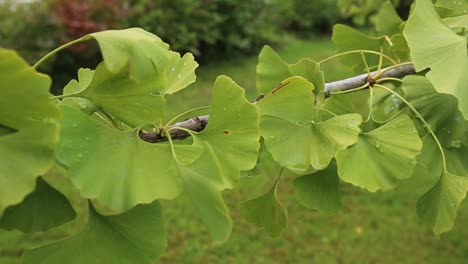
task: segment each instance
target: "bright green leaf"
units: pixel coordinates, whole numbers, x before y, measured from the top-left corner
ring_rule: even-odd
[[[63,90],[63,94],[76,94],[81,92],[87,89],[91,84],[93,80],[94,76],[94,71],[89,69],[85,69],[81,68],[78,72],[78,80],[73,79],[65,86]],[[79,97],[73,97],[64,99],[62,103],[66,103],[69,99],[83,111],[88,114],[91,114],[98,110],[98,106],[94,103],[87,99]]]
[[[314,92],[317,94],[323,92],[325,87],[325,81],[324,72],[320,70],[320,64],[312,60],[308,59],[303,59],[298,62],[294,64],[289,65],[289,70],[292,76],[298,76],[302,77],[306,79],[313,84],[315,88]]]
[[[172,94],[177,92],[183,89],[196,80],[195,71],[199,64],[194,60],[193,54],[187,53],[181,58],[179,53],[170,51],[169,56],[169,62],[166,71],[168,82],[168,87],[164,91],[165,94]]]
[[[65,118],[61,121],[62,129],[62,135],[59,145],[58,160],[67,167],[72,181],[86,198],[95,199],[101,213],[105,213],[102,207],[107,207],[106,214],[123,212],[141,203],[150,203],[157,199],[172,199],[179,195],[182,188],[177,169],[177,163],[173,156],[170,146],[166,143],[150,144],[139,139],[136,131],[119,131],[108,127],[92,119],[86,115],[70,108],[61,106]],[[186,145],[176,145],[175,149],[179,159],[185,163],[195,160],[199,155],[201,150],[197,147]]]
[[[433,226],[433,232],[437,235],[449,231],[453,226],[460,204],[464,199],[468,190],[468,177],[461,177],[444,171],[438,183],[428,192],[418,200],[417,207],[417,212],[423,221]]]
[[[154,264],[166,247],[166,237],[162,218],[161,209],[158,203],[154,203],[147,205],[141,205],[124,214],[113,216],[103,216],[92,210],[90,210],[89,222],[87,227],[79,234],[69,239],[42,247],[34,250],[28,251],[23,254],[22,260],[24,264],[60,264],[64,263],[77,264],[81,264],[85,263],[90,264],[113,263],[128,264],[140,263]]]
[[[259,61],[256,68],[257,76],[257,91],[260,95],[260,93],[267,94],[277,86],[282,81],[288,77],[290,77],[290,73],[288,68],[288,64],[269,46],[264,46],[259,55]]]
[[[112,73],[117,74],[122,72],[128,66],[130,71],[129,80],[135,80],[138,82],[150,79],[155,75],[159,75],[167,66],[169,59],[168,45],[163,42],[159,37],[140,28],[132,28],[121,30],[110,30],[93,33],[82,38],[81,40],[87,40],[93,37],[97,41],[101,50],[106,68]]]
[[[468,132],[468,128],[462,114],[458,109],[458,103],[456,98],[451,95],[437,93],[432,85],[426,77],[422,76],[415,76],[411,75],[406,77],[403,79],[402,90],[405,92],[406,98],[411,104],[423,117],[437,136],[443,145],[447,147],[460,147],[464,141]],[[412,112],[407,108],[408,113]]]
[[[391,1],[386,1],[380,8],[373,21],[377,32],[382,35],[392,36],[392,35],[400,33],[399,25],[404,22],[403,21],[398,14],[395,9]]]
[[[3,131],[0,140],[0,217],[6,207],[21,202],[25,196],[34,190],[37,176],[46,173],[54,163],[55,157],[55,146],[58,140],[58,127],[52,121],[60,117],[58,109],[49,98],[48,90],[51,82],[49,77],[38,73],[15,53],[11,51],[0,49],[0,125]]]
[[[414,10],[408,20],[404,33],[410,48],[412,61],[417,71],[420,71],[430,67],[430,71],[426,75],[438,92],[452,94],[458,98],[460,103],[459,107],[466,118],[468,115],[468,82],[468,73],[467,40],[464,36],[459,36],[444,24],[435,11],[430,0],[418,0]]]
[[[445,17],[452,16],[450,17],[466,14],[468,13],[468,2],[463,0],[437,0],[434,6],[438,11],[443,11],[440,13],[443,13],[444,17]]]
[[[56,166],[46,173],[38,183],[36,190],[28,196],[21,204],[10,207],[6,210],[0,221],[0,249],[4,250],[3,253],[36,248],[69,238],[81,232],[86,225],[88,220],[88,201],[84,199],[66,176],[66,172],[62,169]]]
[[[322,108],[328,110],[328,112],[322,112],[322,117],[325,115],[330,115],[330,112],[336,115],[341,115],[355,113],[360,114],[363,119],[367,118],[369,111],[369,89],[365,89],[367,90],[363,90],[350,93],[339,94],[335,94],[326,99],[321,107]]]
[[[422,143],[411,119],[405,115],[401,115],[382,126],[368,133],[361,134],[357,142],[352,148],[340,151],[337,155],[338,174],[342,180],[373,192],[379,190],[386,191],[394,188],[399,180],[405,179],[410,177],[416,164],[416,156],[419,154],[422,147]]]
[[[341,204],[339,192],[339,178],[335,166],[330,165],[325,169],[312,174],[300,177],[294,180],[293,185],[297,200],[305,207],[327,213],[335,213],[341,209]]]
[[[155,93],[163,89],[166,83],[164,78],[156,76],[143,82],[138,82],[128,79],[125,71],[117,74],[113,74],[107,70],[104,64],[100,64],[94,73],[94,77],[87,88],[81,91],[78,96],[83,97],[91,101],[108,113],[114,116],[124,122],[132,126],[136,126],[144,124],[156,124],[160,122],[163,116],[163,112],[165,103],[163,96]],[[91,73],[87,72],[85,81],[88,82]],[[77,85],[83,86],[82,83]]]
[[[193,135],[195,141],[194,145],[203,149],[199,159],[189,166],[180,166],[182,181],[186,190],[200,214],[212,237],[217,243],[227,240],[232,228],[232,221],[220,193],[224,188],[232,188],[239,178],[241,170],[248,170],[254,167],[257,159],[259,147],[259,118],[257,108],[248,102],[244,96],[244,90],[227,77],[221,75],[215,83],[208,126],[201,132]]]
[[[276,194],[278,182],[276,182],[272,188],[267,192],[261,196],[251,200],[245,201],[241,203],[241,212],[246,220],[264,228],[270,236],[275,237],[279,236],[286,230],[287,226],[287,213],[285,209],[281,204],[278,199]]]
[[[311,122],[301,123],[270,116],[262,116],[261,121],[261,133],[264,138],[267,148],[277,162],[284,167],[307,166],[309,163],[315,169],[319,170],[327,167],[331,159],[335,156],[337,152],[355,143],[360,131],[359,126],[362,121],[362,117],[357,114],[348,114],[335,117],[319,123]],[[291,149],[295,151],[284,151]]]
[[[248,170],[255,166],[259,148],[259,118],[257,108],[246,100],[244,96],[244,90],[228,77],[224,76],[219,76],[215,82],[208,126],[201,132],[194,135],[195,141],[194,145],[203,149],[202,155],[209,156],[212,164],[216,169],[212,172],[213,176],[209,177],[211,181],[222,188],[231,188],[238,180],[240,174],[240,170]]]
[[[464,14],[464,15],[457,16],[455,17],[451,17],[443,19],[443,21],[448,27],[453,28],[461,27],[462,28],[468,28],[468,14]]]
[[[281,84],[268,94],[256,104],[259,109],[260,114],[263,116],[273,116],[296,122],[306,122],[314,119],[315,115],[314,102],[314,97],[312,93],[314,87],[312,83],[301,77],[291,77],[282,81]]]
[[[391,56],[392,58],[392,54],[387,54],[389,52],[385,49],[388,45],[384,37],[370,37],[348,26],[337,24],[333,28],[332,40],[337,48],[337,52],[343,52],[355,50],[371,50],[376,52],[380,52],[381,47],[384,48],[384,53]],[[340,59],[342,63],[352,68],[356,73],[360,73],[364,72],[366,68],[360,53],[347,54]],[[373,66],[378,65],[379,55],[369,54],[364,55],[369,66]],[[384,57],[384,64],[390,63]]]

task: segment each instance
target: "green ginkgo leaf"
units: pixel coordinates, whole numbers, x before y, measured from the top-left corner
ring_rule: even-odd
[[[220,243],[226,241],[230,236],[232,229],[232,221],[229,210],[225,203],[221,193],[222,188],[208,179],[215,174],[220,174],[216,176],[222,176],[221,168],[214,163],[211,157],[204,155],[193,164],[187,167],[180,167],[182,182],[185,192],[190,198],[194,206],[207,229],[211,237],[216,243]]]
[[[147,205],[140,205],[130,211],[120,215],[110,216],[103,216],[99,214],[91,208],[89,215],[88,225],[82,232],[72,238],[29,251],[24,252],[22,258],[22,263],[29,264],[59,264],[63,263],[78,264],[87,263],[91,264],[110,263],[132,264],[134,263],[151,264],[155,262],[164,250],[166,246],[166,238],[162,216],[161,209],[158,203],[154,203]]]
[[[415,157],[421,152],[422,144],[412,120],[406,115],[401,115],[384,125],[370,132],[361,134],[356,144],[349,149],[340,151],[337,155],[338,174],[342,180],[373,192],[379,190],[387,191],[396,187],[398,181],[410,177],[417,162]]]
[[[468,132],[468,122],[464,119],[462,114],[458,109],[458,104],[457,99],[452,95],[437,93],[433,86],[425,76],[415,76],[411,75],[404,78],[403,81],[402,88],[406,96],[406,98],[411,104],[422,116],[436,134],[439,139],[444,146],[457,148],[464,144],[464,141]],[[411,109],[407,108],[408,113],[411,113]]]
[[[434,9],[430,0],[417,0],[414,10],[410,16],[404,30],[404,35],[410,48],[411,54],[411,59],[417,71],[420,71],[430,67],[430,71],[426,75],[438,92],[452,94],[458,98],[459,102],[459,107],[466,118],[468,115],[468,84],[468,73],[467,38],[458,35],[445,25]]]
[[[139,140],[137,131],[120,131],[110,128],[82,113],[66,106],[61,106],[64,117],[61,123],[62,132],[57,155],[59,161],[67,167],[72,181],[85,198],[96,200],[101,213],[114,214],[123,212],[141,203],[150,203],[157,199],[173,199],[182,191],[177,164],[170,147],[167,143],[153,144]],[[201,151],[199,147],[188,145],[178,145],[174,147],[180,161],[185,164],[197,159]]]
[[[0,253],[12,252],[37,248],[43,246],[72,237],[82,231],[86,225],[88,220],[88,201],[83,198],[67,177],[64,169],[56,166],[41,177],[34,192],[27,196],[21,204],[14,206],[8,208],[0,220]]]
[[[94,76],[94,71],[89,69],[80,68],[78,72],[78,80],[73,79],[65,86],[63,90],[63,94],[67,95],[68,94],[77,94],[87,89],[91,84],[93,80]],[[100,108],[96,104],[89,100],[85,98],[79,97],[70,97],[72,98],[67,98],[62,101],[62,103],[68,103],[68,100],[70,100],[84,112],[88,114],[91,114],[97,111]]]
[[[127,66],[129,69],[129,79],[134,80],[138,82],[150,79],[155,75],[162,73],[167,66],[169,59],[168,45],[163,42],[159,37],[140,28],[131,28],[122,30],[110,30],[92,33],[76,41],[78,42],[88,40],[92,38],[96,39],[101,50],[105,66],[110,72],[116,74],[121,73]]]
[[[288,65],[270,46],[264,46],[259,55],[259,61],[256,68],[256,72],[257,92],[260,94],[268,94],[272,90],[283,80],[290,76]]]
[[[327,112],[322,112],[322,117],[327,116],[333,117],[335,115],[341,115],[355,113],[360,114],[363,119],[367,118],[369,114],[369,103],[370,89],[358,91],[352,93],[336,94],[332,95],[325,100],[321,108],[328,110]]]
[[[324,170],[319,171],[313,174],[303,176],[294,180],[293,185],[297,200],[305,207],[327,213],[335,213],[341,209],[341,204],[339,190],[339,178],[335,166],[330,165]]]
[[[220,76],[215,82],[208,126],[202,132],[192,134],[195,140],[194,145],[203,150],[199,159],[189,166],[179,166],[183,184],[214,240],[219,242],[225,241],[231,232],[232,224],[229,213],[220,193],[224,189],[233,187],[239,179],[241,170],[248,170],[254,167],[257,159],[259,147],[259,117],[257,108],[246,100],[244,96],[244,90],[226,76]]]
[[[241,203],[241,212],[243,216],[246,220],[264,228],[269,235],[273,237],[278,237],[286,230],[287,226],[287,213],[286,209],[282,206],[277,197],[276,193],[277,189],[278,181],[271,187],[271,189],[264,194],[254,199],[245,201]]]
[[[468,190],[468,177],[462,177],[444,171],[438,183],[428,192],[417,201],[417,212],[420,218],[425,222],[433,226],[433,232],[437,235],[448,231],[452,228],[459,208],[461,203],[464,199]]]
[[[291,77],[281,81],[281,82],[275,89],[270,92],[260,101],[256,104],[259,109],[260,114],[263,116],[272,116],[277,117],[295,122],[306,122],[315,119],[314,98],[312,91],[314,90],[314,86],[312,83],[301,77]]]
[[[398,14],[395,9],[391,1],[387,1],[383,4],[382,4],[374,18],[373,23],[378,34],[383,35],[392,36],[392,35],[400,33],[400,26],[403,21]]]
[[[468,28],[468,14],[464,14],[459,16],[451,17],[443,19],[443,22],[449,27],[453,29],[454,28]]]
[[[202,132],[192,135],[196,141],[193,145],[203,149],[202,155],[209,156],[214,166],[217,167],[216,173],[213,172],[211,177],[206,175],[213,183],[222,188],[231,188],[238,180],[241,170],[246,170],[254,168],[258,154],[260,133],[259,132],[259,116],[257,108],[246,100],[244,96],[245,91],[233,81],[229,78],[225,76],[219,76],[215,82],[208,126]]]
[[[90,75],[94,73],[93,79],[86,88],[75,95],[89,100],[108,113],[131,126],[136,126],[144,124],[157,124],[162,120],[165,103],[165,99],[158,92],[163,90],[166,84],[165,75],[154,76],[142,83],[127,78],[128,74],[124,71],[117,74],[110,73],[102,63],[92,72],[82,72],[83,80],[88,84]],[[85,84],[78,83],[79,87]]]
[[[439,181],[443,168],[442,161],[439,149],[435,141],[431,135],[427,135],[421,138],[423,145],[420,155],[418,155],[417,160],[417,164],[413,172],[413,174],[409,180],[408,184],[404,184],[410,189],[410,192],[423,194],[429,190]]]
[[[362,117],[358,114],[348,114],[335,117],[322,122],[311,122],[301,123],[270,116],[261,116],[261,133],[264,138],[267,148],[277,162],[284,167],[295,167],[300,166],[306,168],[310,165],[316,170],[320,170],[326,168],[331,160],[336,154],[340,150],[344,149],[353,144],[356,143],[360,130],[359,126],[362,121]],[[285,151],[287,149],[293,149],[293,152]]]
[[[298,62],[294,64],[289,65],[289,71],[292,76],[298,76],[302,77],[306,79],[314,85],[314,94],[323,93],[325,86],[325,81],[324,72],[320,70],[320,64],[317,62],[310,59],[303,59]]]
[[[371,50],[379,53],[381,48],[384,48],[384,53],[392,57],[394,56],[386,50],[388,44],[384,37],[370,37],[348,26],[338,24],[333,27],[332,41],[335,45],[338,52],[343,52],[355,50]],[[364,72],[366,68],[360,53],[354,53],[342,57],[340,62],[352,68],[356,73],[360,73]],[[379,57],[378,55],[368,54],[364,55],[369,66],[378,65]],[[390,63],[384,59],[384,64]]]
[[[463,15],[468,13],[468,2],[460,0],[437,0],[434,6],[441,16],[446,17],[451,17],[456,16]]]
[[[51,82],[49,77],[38,73],[14,52],[0,49],[0,125],[3,129],[0,138],[0,217],[6,207],[21,202],[25,196],[34,190],[37,177],[46,172],[53,166],[55,158],[55,148],[58,141],[58,127],[52,121],[59,118],[60,114],[57,108],[49,98],[48,92]]]
[[[181,58],[179,53],[170,51],[169,54],[169,61],[168,66],[166,70],[167,79],[168,86],[162,91],[166,94],[172,94],[177,92],[183,89],[196,80],[195,70],[198,66],[198,63],[194,59],[193,54],[187,53]]]

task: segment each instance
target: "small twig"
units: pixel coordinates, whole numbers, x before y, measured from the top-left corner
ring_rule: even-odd
[[[170,128],[177,127],[182,127],[192,131],[199,132],[203,130],[206,126],[208,122],[208,115],[196,117],[179,122],[173,124],[168,127],[169,133],[172,139],[184,139],[188,137],[189,133],[180,129],[173,129],[169,130]],[[163,131],[157,131],[149,132],[144,130],[140,130],[139,137],[143,140],[151,143],[162,142],[168,141],[168,138],[165,136]]]
[[[168,130],[172,140],[179,140],[187,138],[190,134],[188,132],[177,128],[178,127],[197,132],[201,132],[207,125],[209,116],[205,115],[203,116],[196,117],[175,123],[169,126],[167,130]],[[325,84],[325,92],[330,93],[336,90],[345,91],[364,86],[368,83],[374,84],[376,80],[372,79],[368,79],[368,73],[360,75],[342,80],[331,82]],[[378,78],[401,78],[407,75],[414,74],[415,72],[413,65],[406,64],[398,67],[392,66],[392,69],[384,68],[379,72],[384,72]],[[151,132],[140,130],[139,137],[143,140],[152,143],[169,141],[164,131],[159,130],[155,130]],[[379,71],[374,71],[370,73],[371,78],[375,76]],[[254,103],[264,98],[263,96],[259,96]],[[278,86],[277,89],[281,88],[283,86]]]

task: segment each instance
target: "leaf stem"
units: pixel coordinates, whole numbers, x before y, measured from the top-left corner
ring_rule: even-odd
[[[87,39],[84,38],[81,38],[74,40],[67,43],[55,49],[47,54],[38,61],[32,66],[33,69],[37,69],[42,63],[50,58],[57,53],[73,45],[83,41]]]
[[[387,81],[395,81],[402,82],[402,80],[398,78],[390,77],[383,77],[385,78],[381,78],[376,81],[376,83],[379,83]]]
[[[394,91],[389,88],[379,84],[375,84],[376,87],[379,87],[386,90],[391,93],[405,103],[413,112],[423,124],[435,141],[441,153],[444,171],[447,171],[446,160],[445,154],[442,146],[440,142],[435,134],[427,122],[419,112],[403,97]]]
[[[348,51],[336,54],[326,58],[318,62],[320,64],[321,64],[335,58],[345,55],[356,53],[366,53],[378,55],[381,55],[391,62],[393,64],[398,64],[398,62],[397,62],[387,55],[371,50],[351,50],[353,51]]]
[[[163,128],[166,130],[174,121],[183,116],[190,113],[201,110],[210,108],[212,106],[202,106],[204,107],[200,107],[189,110],[177,115],[166,123]]]
[[[82,93],[80,92],[75,92],[77,93],[65,94],[54,96],[49,97],[49,99],[60,99],[72,97],[80,97],[78,96]]]
[[[378,80],[379,76],[380,76],[386,72],[387,72],[398,67],[406,65],[410,65],[413,63],[411,62],[403,62],[405,63],[401,63],[390,66],[381,71],[377,73],[373,76],[373,79]]]
[[[373,89],[370,85],[369,87],[369,91],[370,95],[369,102],[369,111],[368,116],[366,120],[363,122],[368,122],[371,118],[373,111],[373,98],[374,96]]]
[[[332,95],[337,95],[349,93],[365,89],[366,88],[370,85],[369,84],[368,82],[363,85],[359,87],[347,90],[336,92],[334,92],[330,93],[330,97]]]

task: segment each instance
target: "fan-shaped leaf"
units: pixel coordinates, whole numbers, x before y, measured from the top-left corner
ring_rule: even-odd
[[[313,84],[301,77],[292,77],[284,80],[272,91],[260,101],[256,104],[259,109],[260,114],[263,116],[273,116],[296,122],[306,122],[315,119],[314,98],[312,92],[314,88]]]
[[[139,81],[150,79],[155,75],[162,73],[167,66],[169,59],[168,45],[163,42],[159,37],[140,28],[132,28],[121,30],[110,30],[93,33],[82,38],[81,40],[87,40],[93,38],[97,40],[103,56],[105,67],[112,73],[117,74],[122,72],[124,68],[129,67],[130,74],[129,79]]]
[[[80,194],[67,177],[65,171],[59,167],[55,167],[45,174],[39,182],[35,191],[28,196],[21,204],[10,207],[6,210],[0,221],[0,253],[11,252],[37,248],[46,245],[69,238],[81,232],[86,225],[88,220],[88,201],[82,198]]]
[[[320,70],[320,64],[310,59],[303,59],[298,62],[294,64],[289,65],[289,71],[291,76],[298,76],[302,77],[306,79],[314,85],[314,93],[317,94],[323,92],[325,87],[325,79],[323,71]]]
[[[287,213],[285,209],[281,204],[278,199],[276,194],[278,182],[276,182],[272,188],[267,192],[261,196],[251,200],[245,201],[241,203],[241,212],[245,219],[257,225],[263,227],[267,231],[270,236],[275,237],[279,236],[286,230],[287,226]]]
[[[267,94],[279,84],[283,80],[290,76],[288,65],[272,48],[268,46],[264,46],[259,55],[259,61],[256,68],[257,76],[257,91],[260,95],[260,93]]]
[[[335,166],[330,165],[325,169],[312,174],[300,177],[294,180],[293,184],[297,200],[304,206],[308,208],[317,210],[328,213],[333,213],[339,211],[341,208],[341,204],[339,192],[339,178]]]
[[[315,169],[319,170],[327,167],[331,159],[335,156],[337,151],[341,150],[355,143],[360,131],[359,126],[363,120],[359,114],[349,114],[335,117],[319,123],[310,122],[304,123],[295,123],[287,120],[269,116],[262,116],[261,123],[261,131],[264,138],[267,148],[277,162],[284,167],[295,167],[299,166],[308,168],[309,163]],[[286,149],[294,149],[294,152],[287,152]]]
[[[398,14],[395,9],[391,1],[387,1],[383,4],[382,4],[375,17],[373,22],[376,30],[379,34],[384,35],[392,36],[392,35],[400,33],[400,25],[403,21]]]
[[[466,192],[468,191],[468,177],[461,177],[444,171],[439,181],[432,189],[419,199],[417,206],[417,211],[422,220],[432,225],[433,227],[433,232],[437,235],[449,231],[453,226],[454,221],[456,217],[459,206],[466,196]]]
[[[150,203],[157,199],[173,199],[180,193],[181,189],[177,167],[177,163],[168,144],[150,144],[139,139],[136,131],[117,131],[97,122],[84,114],[65,106],[61,106],[64,116],[62,123],[62,136],[59,144],[58,157],[59,161],[67,167],[72,181],[86,198],[95,199],[102,213],[102,207],[106,207],[109,211],[104,213],[116,213],[123,212],[141,203]],[[175,148],[179,159],[184,163],[189,163],[199,156],[201,150],[197,147],[188,145],[177,145]]]
[[[58,127],[51,121],[60,117],[58,109],[50,100],[48,90],[51,82],[49,77],[38,73],[34,70],[14,52],[0,49],[0,125],[3,129],[0,138],[0,217],[6,207],[21,202],[25,196],[34,190],[36,179],[39,175],[44,174],[54,164],[55,146],[58,140]]]
[[[195,71],[199,64],[194,60],[193,54],[187,53],[181,58],[179,53],[170,51],[169,54],[169,62],[166,71],[168,82],[168,87],[164,89],[164,94],[172,94],[177,92],[183,89],[196,80]]]
[[[138,82],[128,79],[125,71],[115,74],[109,72],[103,64],[100,64],[94,73],[93,79],[85,89],[79,92],[78,96],[88,99],[108,113],[114,116],[124,122],[132,126],[136,126],[144,124],[150,124],[159,123],[163,116],[165,101],[161,95],[155,93],[165,88],[166,81],[163,75],[155,76],[142,82]],[[83,81],[88,82],[92,72],[83,72],[82,76],[86,75]],[[80,87],[85,85],[77,83]]]
[[[77,264],[87,263],[91,264],[106,263],[119,263],[123,264],[144,263],[150,264],[154,263],[166,247],[166,237],[160,207],[158,203],[154,203],[149,205],[141,205],[121,215],[111,216],[103,216],[92,210],[90,210],[88,225],[81,233],[69,239],[52,244],[33,250],[25,252],[22,258],[23,263],[28,264],[60,264],[64,263]]]
[[[411,53],[411,58],[416,70],[420,71],[429,68],[431,69],[426,75],[438,92],[446,93],[455,95],[459,100],[459,107],[466,118],[468,115],[468,84],[468,73],[467,41],[466,37],[459,36],[444,24],[435,11],[430,0],[417,0],[414,10],[409,18],[403,34],[407,40]]]
[[[422,76],[406,76],[403,80],[402,88],[406,95],[406,98],[411,104],[424,118],[444,146],[449,147],[460,147],[464,141],[468,132],[468,123],[458,109],[458,103],[456,98],[451,95],[437,93],[432,85],[426,77]],[[409,108],[407,111],[410,112]]]
[[[232,222],[226,207],[219,192],[226,188],[232,188],[239,178],[241,170],[247,170],[254,167],[257,159],[259,147],[259,119],[257,109],[244,98],[244,90],[227,77],[221,76],[216,80],[214,89],[208,126],[202,132],[194,134],[195,145],[203,149],[200,158],[191,165],[180,168],[184,186],[198,210],[210,233],[215,241],[220,242],[226,240],[230,233],[232,226]]]
[[[368,133],[361,134],[357,142],[352,148],[340,151],[337,155],[338,174],[342,180],[373,192],[379,190],[389,190],[395,188],[397,181],[410,177],[416,164],[416,157],[420,152],[422,145],[415,127],[409,116],[401,115],[382,126]]]
[[[338,52],[342,52],[354,50],[370,50],[380,52],[381,47],[384,48],[388,46],[384,37],[369,37],[355,29],[341,24],[336,24],[333,28],[332,40],[336,47]],[[358,53],[343,56],[341,60],[342,63],[352,68],[357,73],[362,73],[365,69],[365,65],[360,54]],[[379,55],[365,55],[369,66],[378,65]],[[385,54],[390,55],[387,51],[383,50]],[[388,61],[384,61],[385,64],[388,64]]]

